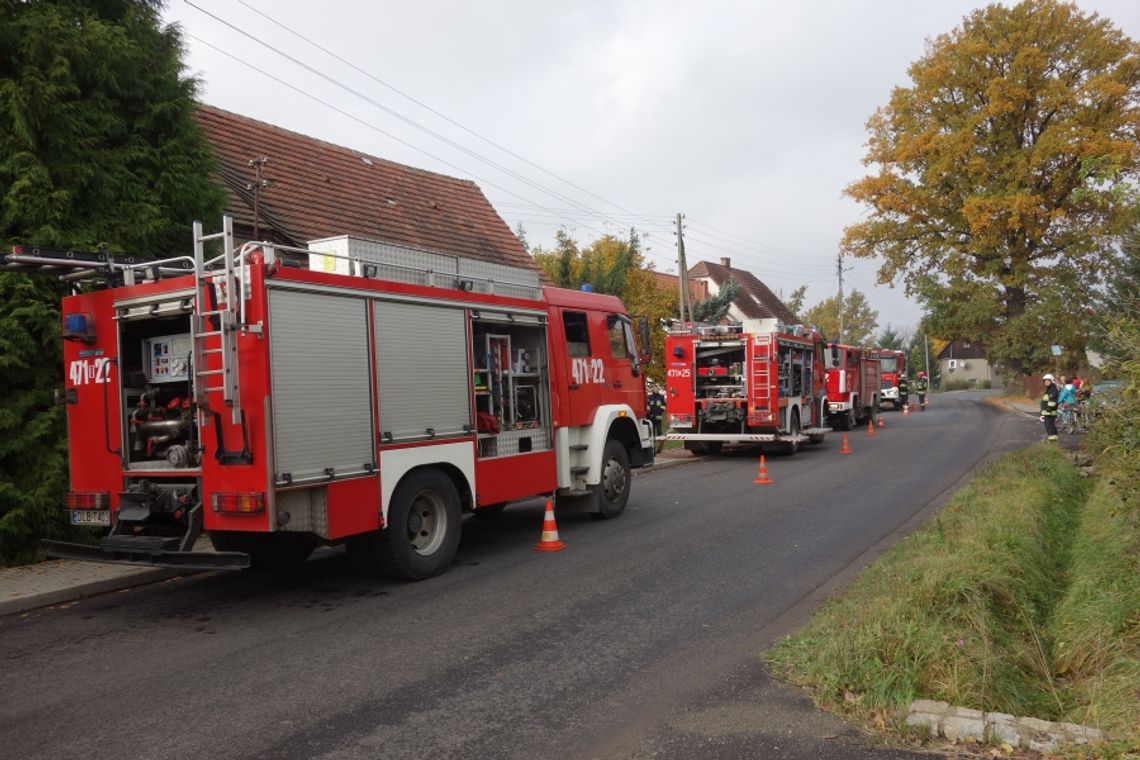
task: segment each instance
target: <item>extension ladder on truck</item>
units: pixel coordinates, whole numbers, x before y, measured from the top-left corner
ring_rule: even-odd
[[[241,323],[240,312],[244,303],[244,261],[235,262],[232,216],[224,215],[222,232],[204,235],[201,221],[193,222],[196,308],[190,324],[193,349],[194,391],[197,407],[209,414],[218,413],[210,404],[209,394],[221,392],[224,406],[230,408],[232,424],[242,423],[238,389],[237,331]],[[222,255],[209,260],[205,258],[205,244],[215,240],[222,241]],[[217,366],[211,367],[207,360],[212,356],[220,357]],[[214,269],[220,260],[221,269]]]
[[[752,349],[750,379],[752,413],[757,414],[762,411],[769,411],[775,413],[774,394],[772,388],[772,374],[771,376],[773,339],[771,334],[761,334],[751,336]]]

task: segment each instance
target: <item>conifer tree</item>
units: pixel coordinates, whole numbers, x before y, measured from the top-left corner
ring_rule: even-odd
[[[0,5],[0,112],[6,127],[0,131],[0,240],[6,248],[14,244],[81,249],[103,248],[141,255],[168,255],[189,250],[191,220],[217,216],[222,206],[222,192],[209,180],[210,154],[204,138],[191,119],[196,82],[182,75],[179,31],[160,25],[159,2],[144,0],[60,0],[56,2],[10,2]],[[62,294],[57,283],[23,274],[0,273],[0,414],[0,564],[33,559],[37,539],[63,532],[60,508],[67,485],[63,412],[51,404],[52,389],[62,385],[58,303]]]

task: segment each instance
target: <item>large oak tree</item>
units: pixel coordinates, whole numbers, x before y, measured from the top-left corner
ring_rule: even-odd
[[[158,2],[143,0],[58,0],[54,2],[0,2],[0,182],[0,243],[77,248],[103,247],[143,255],[185,253],[189,248],[191,219],[215,217],[221,210],[222,192],[211,183],[209,149],[191,119],[196,82],[182,75],[179,32],[161,26]],[[0,564],[33,558],[37,539],[63,531],[60,509],[67,484],[63,410],[52,405],[52,388],[62,385],[57,283],[21,274],[0,273],[0,486]]]
[[[899,87],[867,123],[870,134],[865,162],[875,172],[849,185],[847,195],[869,207],[868,217],[845,230],[843,249],[863,258],[881,257],[880,282],[902,281],[927,307],[931,332],[947,337],[968,336],[985,344],[992,358],[1018,372],[1033,370],[1047,362],[1050,343],[1077,349],[1085,340],[1079,315],[1134,204],[1133,192],[1140,156],[1140,49],[1108,20],[1055,0],[1028,0],[1013,7],[991,5],[968,15],[958,29],[929,41],[924,56],[909,68],[911,86]]]

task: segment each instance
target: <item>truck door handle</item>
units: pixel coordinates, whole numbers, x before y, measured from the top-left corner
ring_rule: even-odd
[[[580,388],[579,384],[575,383],[572,383],[568,384],[568,389],[571,390],[576,390]]]
[[[612,383],[615,388],[619,388],[623,387],[622,381],[616,380]]]

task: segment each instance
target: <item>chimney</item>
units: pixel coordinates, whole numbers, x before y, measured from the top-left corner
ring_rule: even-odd
[[[720,260],[721,265],[727,268],[731,268],[730,257],[721,257]]]

